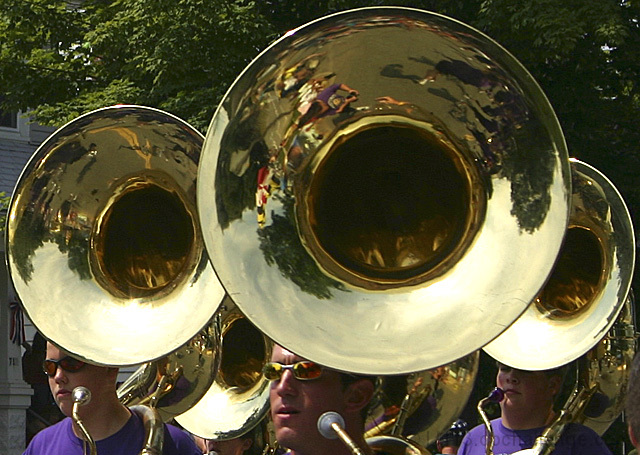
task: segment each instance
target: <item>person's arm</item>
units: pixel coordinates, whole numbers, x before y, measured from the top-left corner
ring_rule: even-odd
[[[359,92],[358,91],[351,88],[345,84],[340,84],[340,89],[345,91],[349,93],[349,95],[355,97],[359,96]]]

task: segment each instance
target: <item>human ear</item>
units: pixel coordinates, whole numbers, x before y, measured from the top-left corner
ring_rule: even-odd
[[[549,379],[549,386],[552,391],[554,397],[559,393],[561,388],[562,382],[562,377],[557,375],[555,376],[551,376]]]
[[[117,381],[117,377],[119,372],[119,368],[115,367],[107,367],[106,374],[107,378],[108,377],[115,382]]]
[[[247,438],[243,440],[241,448],[243,453],[250,448],[253,442],[254,441],[250,438]]]
[[[373,396],[374,386],[370,380],[365,379],[361,379],[349,385],[349,386],[345,392],[345,411],[350,412],[358,412],[367,406]]]
[[[628,428],[628,432],[630,440],[633,446],[637,448],[638,446],[638,442],[633,432],[631,425],[629,425]]]

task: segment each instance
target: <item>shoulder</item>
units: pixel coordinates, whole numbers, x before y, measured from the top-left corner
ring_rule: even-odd
[[[36,434],[33,439],[35,440],[38,439],[47,438],[53,436],[57,434],[63,434],[68,431],[71,431],[71,418],[67,417],[50,426],[43,429]]]
[[[177,427],[169,424],[165,424],[165,437],[163,455],[201,455],[201,451],[197,447],[192,437],[188,433]]]
[[[474,427],[465,435],[465,440],[468,436],[469,439],[476,439],[480,437],[484,438],[486,431],[485,425],[481,424]],[[502,431],[505,427],[503,426],[500,417],[491,421],[491,425],[494,432],[498,432]]]
[[[557,448],[563,447],[564,448],[571,449],[565,453],[592,455],[611,455],[611,452],[598,434],[590,428],[580,424],[574,423],[570,423],[565,429],[557,444]]]
[[[485,429],[484,425],[478,425],[471,429],[464,437],[459,448],[458,453],[460,455],[483,455],[486,453],[485,436]],[[491,423],[493,427],[495,421]]]
[[[469,430],[467,434],[466,436],[465,434],[465,439],[468,438],[475,438],[479,435],[484,435],[485,429],[484,425],[478,425]]]
[[[25,455],[36,454],[41,455],[45,454],[66,453],[75,445],[80,446],[80,440],[75,437],[72,433],[71,426],[71,419],[67,417],[59,422],[40,431],[33,437],[24,453]]]

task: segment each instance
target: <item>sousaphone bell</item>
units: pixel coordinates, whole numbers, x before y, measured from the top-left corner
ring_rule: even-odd
[[[10,276],[28,317],[45,337],[77,357],[96,364],[119,366],[143,363],[177,350],[207,324],[225,295],[204,251],[195,198],[196,176],[203,136],[185,122],[163,111],[146,107],[120,105],[97,110],[81,116],[57,130],[38,148],[19,178],[8,212],[7,247]]]
[[[198,207],[206,248],[225,289],[248,319],[270,338],[299,355],[336,369],[366,374],[402,374],[438,367],[471,353],[493,339],[519,317],[547,280],[567,227],[571,187],[567,150],[556,116],[536,81],[511,54],[481,32],[443,15],[405,8],[363,8],[328,16],[291,31],[259,55],[236,80],[220,104],[207,131],[198,174]]]
[[[549,280],[521,317],[501,335],[483,348],[489,355],[504,364],[523,370],[542,370],[556,368],[575,360],[595,346],[610,330],[623,307],[629,293],[635,262],[635,242],[631,218],[624,200],[610,180],[599,171],[586,163],[572,159],[573,194],[570,219],[565,239]]]

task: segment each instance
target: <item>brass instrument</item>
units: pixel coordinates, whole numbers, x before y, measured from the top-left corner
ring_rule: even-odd
[[[207,439],[226,440],[241,436],[255,427],[265,418],[269,408],[269,382],[262,373],[262,367],[270,360],[273,343],[251,324],[228,296],[221,305],[218,316],[220,320],[221,348],[219,352],[220,366],[212,384],[200,400],[186,411],[175,417],[176,421],[189,432]]]
[[[79,407],[88,403],[91,399],[91,392],[86,387],[78,386],[73,389],[72,394],[73,401],[72,416],[73,421],[83,435],[83,444],[89,443],[89,455],[97,455],[97,451],[95,442],[80,418],[78,413]],[[84,447],[86,451],[86,445]]]
[[[36,151],[19,178],[8,212],[7,237],[8,266],[13,283],[28,317],[45,337],[77,357],[99,365],[121,366],[143,363],[177,350],[207,324],[222,300],[224,292],[211,267],[203,246],[198,218],[195,209],[196,172],[203,137],[185,122],[165,112],[140,106],[112,106],[83,115],[54,132]]]
[[[633,297],[633,292],[630,292],[622,309],[618,315],[616,321],[605,337],[596,344],[583,358],[585,377],[584,382],[589,386],[595,388],[600,400],[597,412],[587,413],[582,413],[577,417],[576,421],[585,425],[602,435],[624,410],[625,393],[627,389],[632,361],[637,351],[637,337],[635,323],[635,303]]]
[[[431,455],[428,450],[414,441],[406,438],[385,436],[379,435],[381,436],[374,436],[367,439],[367,445],[370,447],[374,454],[391,455]]]
[[[164,425],[157,409],[152,407],[140,405],[135,405],[129,408],[130,410],[138,415],[142,420],[145,431],[145,438],[143,443],[143,447],[139,455],[162,455],[163,451],[164,435]]]
[[[237,79],[217,109],[207,133],[198,170],[198,209],[206,247],[223,285],[245,316],[271,339],[303,357],[336,369],[365,374],[403,374],[438,367],[477,350],[507,328],[535,297],[550,272],[566,230],[569,211],[570,171],[565,143],[554,112],[532,77],[508,52],[480,32],[445,16],[407,8],[362,8],[322,18],[290,32],[259,55]],[[297,79],[287,79],[290,68],[301,68]]]
[[[204,395],[211,385],[219,369],[221,341],[219,316],[215,316],[198,334],[177,350],[154,361],[143,364],[125,381],[117,388],[118,400],[126,406],[141,405],[151,407],[157,410],[158,418],[167,423],[176,416],[185,412],[196,404]]]
[[[602,435],[622,412],[624,408],[624,398],[630,374],[630,368],[637,349],[637,337],[635,331],[635,325],[633,292],[625,300],[624,305],[613,326],[601,341],[577,361],[578,373],[573,391],[556,418],[535,442],[532,448],[517,452],[518,455],[550,455],[568,423],[576,422],[585,425]],[[597,403],[593,404],[597,397]]]
[[[630,286],[635,262],[635,242],[631,219],[624,201],[613,184],[596,169],[572,158],[573,193],[572,209],[567,236],[549,281],[529,308],[511,327],[483,349],[500,362],[519,369],[536,370],[559,367],[577,359],[578,375],[573,392],[560,411],[558,416],[538,439],[532,448],[517,453],[531,455],[549,455],[568,424],[574,422],[583,423],[602,435],[622,411],[630,366],[637,348]],[[588,408],[595,396],[599,398],[601,409],[594,412]],[[487,445],[487,454],[492,453]]]
[[[632,221],[623,199],[615,187],[602,173],[585,163],[571,159],[573,185],[572,210],[565,241],[548,282],[524,314],[500,336],[483,348],[489,355],[502,363],[519,369],[530,370],[551,369],[568,363],[584,354],[599,342],[613,325],[623,306],[629,292],[635,261],[635,244]]]
[[[496,403],[501,402],[504,398],[504,391],[496,386],[485,398],[481,399],[477,405],[477,410],[482,419],[486,432],[486,436],[485,455],[491,455],[492,453],[495,440],[493,429],[484,409],[485,406],[489,403]]]
[[[340,439],[348,448],[353,455],[364,455],[364,453],[360,447],[355,443],[344,429],[345,424],[344,420],[340,414],[332,411],[328,411],[321,415],[318,420],[317,425],[318,430],[322,436],[328,439]]]
[[[369,412],[365,425],[367,441],[381,441],[384,436],[394,436],[408,438],[424,448],[434,442],[436,438],[447,430],[463,410],[473,389],[479,366],[479,350],[462,358],[441,367],[405,375],[379,376],[379,384],[369,407]]]

